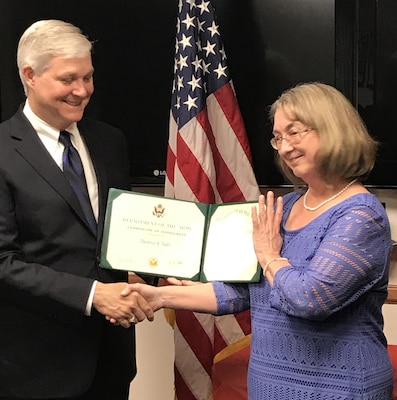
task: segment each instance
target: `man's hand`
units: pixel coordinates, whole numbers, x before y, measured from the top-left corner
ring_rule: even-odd
[[[142,321],[146,318],[151,322],[154,318],[154,313],[151,307],[145,299],[136,291],[132,291],[126,296],[122,296],[121,292],[126,288],[127,284],[122,282],[118,283],[104,283],[98,282],[95,291],[93,301],[93,307],[100,313],[106,316],[109,321],[115,324],[119,324],[125,328],[129,328],[132,323],[136,323]]]

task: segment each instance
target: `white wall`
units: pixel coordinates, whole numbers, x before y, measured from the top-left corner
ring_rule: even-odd
[[[131,389],[130,400],[174,400],[174,383],[173,370],[174,350],[173,331],[166,321],[162,309],[156,312],[154,323],[146,321],[138,324],[136,328],[137,334],[137,357],[138,373],[131,385]],[[388,190],[372,190],[373,193],[377,195],[380,200],[386,204],[386,209],[391,223],[392,231],[392,238],[397,241],[397,190]],[[383,313],[385,320],[385,334],[390,344],[397,344],[397,305],[389,304],[383,305]],[[390,282],[397,285],[397,262],[393,261],[391,268]]]
[[[174,400],[174,377],[173,373],[174,351],[174,346],[173,331],[165,319],[163,310],[160,310],[155,313],[155,318],[153,322],[145,321],[136,325],[137,361],[137,375],[131,385],[130,396],[131,400]]]

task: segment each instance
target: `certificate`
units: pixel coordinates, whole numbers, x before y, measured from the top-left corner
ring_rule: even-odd
[[[261,269],[259,265],[253,248],[252,235],[251,209],[255,202],[215,204],[207,204],[174,199],[115,189],[110,189],[106,213],[100,263],[101,267],[154,275],[201,281],[224,281],[237,282],[258,281]]]

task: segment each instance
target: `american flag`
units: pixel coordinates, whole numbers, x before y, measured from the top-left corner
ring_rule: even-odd
[[[259,195],[259,189],[253,172],[251,154],[243,120],[238,105],[226,61],[226,55],[220,36],[213,9],[209,1],[201,0],[180,0],[177,24],[175,63],[169,133],[165,188],[165,196],[179,199],[209,203],[217,203],[250,200],[256,200]],[[250,333],[249,311],[233,315],[218,317],[197,313],[178,311],[175,314],[175,384],[177,397],[181,400],[208,400],[212,395],[211,372],[215,355],[227,346],[243,338]]]

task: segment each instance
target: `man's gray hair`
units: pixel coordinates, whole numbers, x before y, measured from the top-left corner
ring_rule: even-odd
[[[17,53],[17,62],[19,74],[27,96],[27,88],[23,76],[23,67],[29,65],[37,74],[41,74],[48,68],[53,57],[72,58],[76,58],[85,57],[91,54],[92,47],[92,43],[82,32],[79,28],[69,23],[58,20],[42,20],[34,23],[24,32],[19,41]]]

